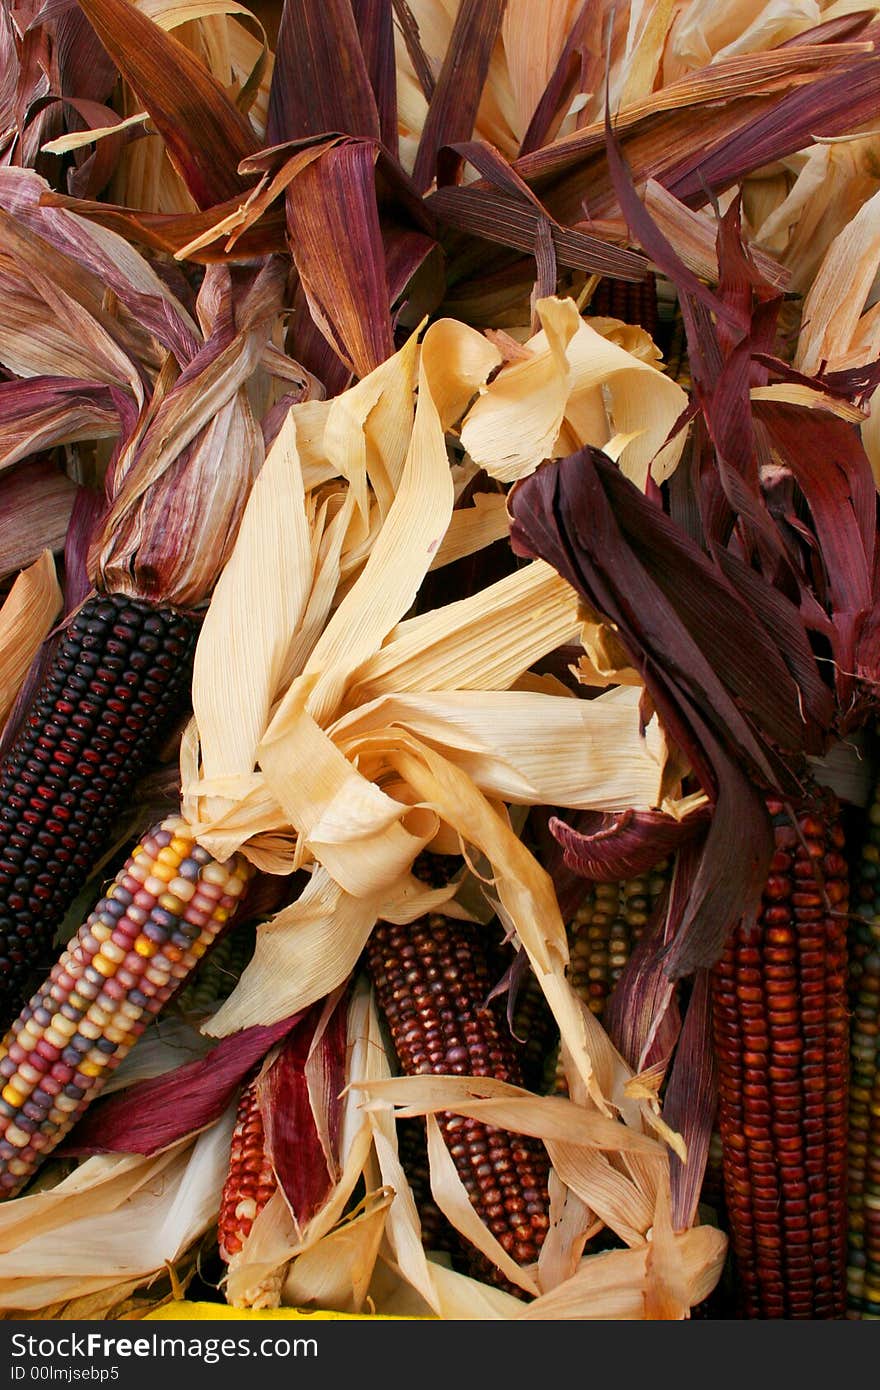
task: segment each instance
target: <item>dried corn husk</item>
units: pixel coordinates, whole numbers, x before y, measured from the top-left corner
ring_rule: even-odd
[[[61,608],[62,596],[56,577],[54,557],[47,548],[30,567],[18,576],[0,610],[0,730],[15,701],[20,687],[43,640],[48,634]]]

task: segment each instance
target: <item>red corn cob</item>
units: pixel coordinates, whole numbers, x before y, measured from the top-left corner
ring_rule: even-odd
[[[833,817],[832,799],[817,796],[792,822],[780,800],[767,802],[774,820],[776,851],[755,930],[735,929],[713,974],[714,1036],[719,1068],[719,1125],[723,1149],[725,1193],[744,1315],[767,1318],[843,1318],[846,1292],[846,1188],[848,1041],[846,962],[847,869],[840,826]]]
[[[97,594],[86,601],[60,636],[49,667],[15,739],[0,764],[0,1027],[7,1026],[49,965],[54,934],[66,910],[87,879],[134,786],[187,701],[197,625],[192,616],[125,596]]]
[[[378,922],[367,945],[366,959],[380,1009],[385,1016],[400,1063],[406,1074],[491,1076],[515,1084],[523,1084],[513,1039],[485,1003],[491,984],[485,949],[477,927],[433,914],[405,927]],[[521,1265],[536,1259],[548,1228],[548,1158],[541,1142],[446,1112],[436,1118],[472,1205],[509,1255]]]
[[[235,1126],[232,1137],[229,1165],[222,1195],[218,1226],[218,1241],[220,1257],[229,1265],[240,1253],[258,1214],[269,1200],[277,1186],[273,1168],[265,1150],[265,1133],[257,1095],[257,1076],[256,1072],[243,1089],[238,1106]]]
[[[626,323],[638,325],[644,328],[652,338],[656,336],[658,325],[658,312],[656,278],[652,272],[640,282],[629,282],[613,278],[603,277],[599,282],[591,298],[587,312],[593,317],[613,317]]]
[[[39,991],[32,997],[0,1044],[0,1195],[13,1196],[28,1181],[40,1163],[73,1126],[153,1018],[191,972],[235,912],[252,870],[240,854],[221,864],[199,846],[185,821],[173,816],[153,827],[141,840],[107,892],[63,952]]]

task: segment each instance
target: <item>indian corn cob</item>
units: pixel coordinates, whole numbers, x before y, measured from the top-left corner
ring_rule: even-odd
[[[0,767],[0,1026],[6,1027],[48,967],[54,932],[68,907],[86,881],[133,788],[187,700],[197,623],[183,611],[120,595],[98,593],[87,599],[58,638],[47,672]]]
[[[630,282],[611,277],[601,278],[593,293],[586,312],[593,317],[612,317],[628,324],[635,324],[644,328],[652,338],[656,337],[658,325],[658,312],[656,278],[652,272],[641,282]]]
[[[198,844],[186,823],[177,816],[159,822],[142,838],[104,896],[60,956],[45,982],[24,1008],[0,1045],[0,1193],[15,1196],[47,1155],[70,1130],[147,1026],[206,952],[235,911],[253,870],[240,854],[221,864]]]
[[[477,926],[431,914],[406,927],[379,921],[366,947],[366,960],[380,1010],[385,1018],[404,1074],[488,1076],[522,1085],[521,1071],[512,1037],[485,1002],[491,984],[486,952]],[[436,1119],[472,1205],[507,1253],[521,1265],[536,1259],[548,1229],[548,1159],[543,1145],[530,1137],[520,1136],[445,1111]]]
[[[868,828],[854,873],[853,908],[850,929],[851,1082],[849,1120],[849,1201],[848,1316],[859,1319],[880,1317],[880,875],[880,787],[868,812]]]
[[[257,1070],[245,1085],[240,1096],[232,1138],[229,1164],[222,1194],[218,1225],[218,1245],[221,1258],[229,1265],[240,1254],[259,1212],[269,1200],[278,1185],[265,1148],[265,1133],[257,1093]]]
[[[725,1194],[743,1314],[748,1318],[841,1318],[845,1313],[848,1032],[846,982],[848,880],[842,833],[831,798],[817,795],[798,809],[794,822],[781,800],[768,800],[775,836],[775,853],[755,929],[736,927],[713,974],[713,1031],[719,1071],[719,1127],[722,1140]]]
[[[570,952],[569,976],[573,989],[594,1014],[602,1019],[608,998],[651,916],[659,898],[668,884],[670,863],[664,859],[648,873],[623,880],[591,883],[567,930]],[[557,1050],[548,1060],[545,1075],[545,1089],[562,1093],[567,1089]]]
[[[426,1250],[443,1251],[452,1254],[460,1252],[462,1243],[456,1232],[436,1204],[431,1191],[425,1127],[425,1121],[418,1117],[398,1121],[397,1132],[399,1158],[411,1188],[421,1224],[422,1243]]]

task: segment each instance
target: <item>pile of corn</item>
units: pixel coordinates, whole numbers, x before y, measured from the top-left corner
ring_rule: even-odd
[[[600,43],[607,8],[449,3],[261,7],[266,29],[234,15],[84,0],[80,11],[37,15],[46,71],[35,86],[17,11],[2,5],[11,54],[0,180],[0,514],[0,612],[0,1195],[11,1213],[0,1264],[4,1316],[97,1316],[142,1315],[166,1296],[156,1274],[215,1302],[476,1317],[867,1319],[880,1317],[880,812],[833,775],[824,757],[876,718],[876,594],[860,588],[849,672],[834,627],[856,582],[797,482],[762,421],[817,414],[846,435],[867,573],[875,576],[880,439],[870,408],[880,360],[872,215],[879,142],[861,105],[846,120],[832,90],[880,52],[874,12],[837,14],[831,32],[742,3],[719,28],[707,0],[663,10]],[[578,569],[598,511],[582,504],[569,554],[535,558],[510,539],[512,493],[556,464],[602,451],[681,543],[698,544],[730,586],[773,573],[778,607],[767,617],[795,686],[810,658],[830,668],[802,717],[811,734],[743,761],[766,806],[773,855],[751,918],[732,911],[709,954],[664,975],[676,931],[705,888],[697,855],[725,791],[713,783],[718,732],[692,717],[704,679],[675,649],[657,674],[651,603],[698,610],[673,574],[625,599],[600,575],[607,613],[585,602]],[[81,1268],[38,1242],[64,1231],[64,1191],[107,1224]],[[725,392],[738,352],[754,377],[745,459],[724,456]],[[127,1250],[124,1212],[151,1214],[163,1182],[172,1218],[161,1249]],[[603,535],[641,561],[652,540],[635,510]],[[96,1152],[128,1155],[118,1206]],[[762,700],[734,659],[731,707]],[[722,160],[753,129],[761,164]],[[14,1217],[22,1195],[41,1204],[36,1236]],[[561,839],[582,812],[603,822],[573,842]],[[572,53],[586,55],[581,94],[569,82]],[[615,611],[647,636],[628,645]]]

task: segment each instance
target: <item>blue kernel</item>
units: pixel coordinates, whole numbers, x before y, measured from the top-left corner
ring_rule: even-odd
[[[178,868],[178,875],[186,880],[196,881],[199,877],[201,869],[201,865],[199,861],[192,856],[182,860]]]
[[[116,904],[120,904],[123,909],[131,905],[133,900],[133,896],[131,892],[120,885],[117,885],[114,890],[113,898],[108,900],[108,905],[111,911]]]
[[[173,930],[179,920],[178,916],[157,904],[151,911],[151,920],[166,931]]]
[[[53,1098],[41,1088],[36,1088],[32,1094],[30,1102],[38,1106],[44,1111],[51,1109],[53,1102]]]
[[[26,1116],[23,1112],[20,1112],[17,1122],[18,1127],[25,1133],[32,1134],[38,1129],[38,1123],[34,1120]]]
[[[168,939],[168,931],[151,920],[142,927],[142,932],[145,937],[157,944],[164,945]]]
[[[77,1100],[82,1098],[84,1094],[84,1089],[73,1084],[68,1084],[64,1089],[64,1095],[72,1099]]]
[[[45,1119],[46,1111],[46,1107],[40,1106],[32,1097],[22,1108],[22,1114],[29,1119],[40,1123]]]
[[[108,1054],[115,1052],[117,1045],[110,1040],[102,1037],[96,1040],[96,1047],[101,1051]]]
[[[61,1055],[65,1065],[78,1067],[80,1059],[80,1052],[72,1046],[68,1046],[64,1050]]]
[[[49,1027],[52,1021],[52,1015],[41,1005],[34,1009],[34,1020],[42,1027]]]
[[[140,991],[135,989],[131,989],[128,994],[128,999],[130,1003],[140,1008],[145,1008],[149,1006],[149,1000],[147,996]],[[98,1040],[98,1045],[100,1048],[102,1040]]]
[[[14,1119],[18,1112],[17,1108],[4,1100],[0,1099],[0,1116],[4,1116],[7,1118]]]
[[[84,1054],[90,1050],[92,1046],[92,1041],[76,1033],[71,1039],[70,1045],[77,1055],[77,1065],[79,1060],[80,1055]]]
[[[60,1006],[60,1013],[68,1019],[77,1023],[82,1016],[82,1010],[73,1005],[68,1000]]]

